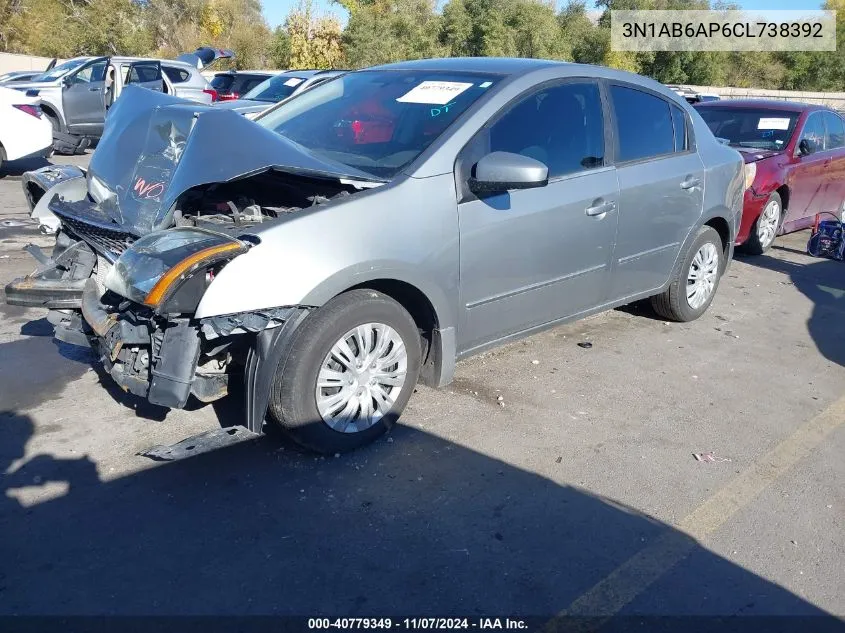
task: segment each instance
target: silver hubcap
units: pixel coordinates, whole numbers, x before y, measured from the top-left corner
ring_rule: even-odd
[[[692,309],[697,309],[704,305],[712,294],[717,280],[719,265],[719,255],[718,250],[714,244],[708,242],[701,247],[694,257],[689,269],[687,283],[687,302]]]
[[[405,382],[407,370],[407,351],[399,334],[389,325],[378,323],[366,323],[350,330],[334,344],[324,359],[317,377],[316,394],[316,404],[322,419],[335,431],[347,433],[361,432],[376,424],[392,407]]]
[[[764,248],[769,246],[774,239],[777,231],[780,218],[780,204],[775,200],[771,200],[767,204],[758,220],[757,227],[757,231],[759,242]]]

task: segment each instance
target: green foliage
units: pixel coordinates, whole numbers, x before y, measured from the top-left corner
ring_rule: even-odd
[[[376,0],[369,2],[356,2],[346,5],[350,12],[350,17],[343,35],[343,43],[349,65],[353,67],[362,67],[404,60],[445,56],[449,51],[440,41],[442,17],[436,13],[434,0]]]
[[[558,12],[555,0],[445,0],[420,0],[334,0],[350,14],[345,29],[334,16],[316,15],[310,0],[305,0],[271,33],[262,15],[261,0],[0,0],[0,50],[63,58],[84,54],[122,54],[172,57],[203,45],[231,48],[238,54],[232,65],[238,68],[303,68],[360,67],[409,59],[444,56],[501,56],[538,57],[606,65],[652,76],[663,83],[814,90],[841,90],[845,82],[845,48],[823,53],[795,52],[659,52],[628,53],[610,50],[610,9],[736,9],[728,0],[597,0],[598,13],[587,11],[586,0],[572,0]],[[838,11],[837,32],[839,41],[845,41],[845,0],[826,0],[824,8]]]
[[[325,69],[338,67],[343,64],[343,52],[341,40],[342,27],[334,16],[321,17],[314,14],[311,0],[302,0],[298,8],[288,16],[282,37],[285,44],[288,57],[286,68],[303,69]]]

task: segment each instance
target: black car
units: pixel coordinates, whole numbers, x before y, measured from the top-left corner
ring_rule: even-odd
[[[270,71],[238,71],[232,70],[216,73],[210,84],[213,89],[218,93],[218,100],[222,101],[235,100],[256,86],[278,73]]]

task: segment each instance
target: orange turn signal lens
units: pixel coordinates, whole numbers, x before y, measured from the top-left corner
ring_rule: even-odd
[[[242,250],[243,246],[236,242],[229,242],[200,250],[172,267],[159,279],[144,300],[145,304],[152,307],[158,306],[164,298],[171,286],[180,279],[182,275],[198,264],[228,252]]]

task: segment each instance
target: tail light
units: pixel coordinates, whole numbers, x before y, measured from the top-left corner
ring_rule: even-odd
[[[23,112],[32,116],[40,119],[42,115],[42,112],[40,107],[36,105],[26,104],[21,104],[19,105],[13,105],[13,107]]]
[[[216,102],[216,101],[220,100],[220,98],[219,94],[215,89],[211,88],[207,88],[203,90],[203,92],[210,95],[211,97],[212,102]]]
[[[234,93],[231,93],[219,94],[219,100],[222,101],[229,101],[236,100],[240,98],[240,94],[232,92]]]

